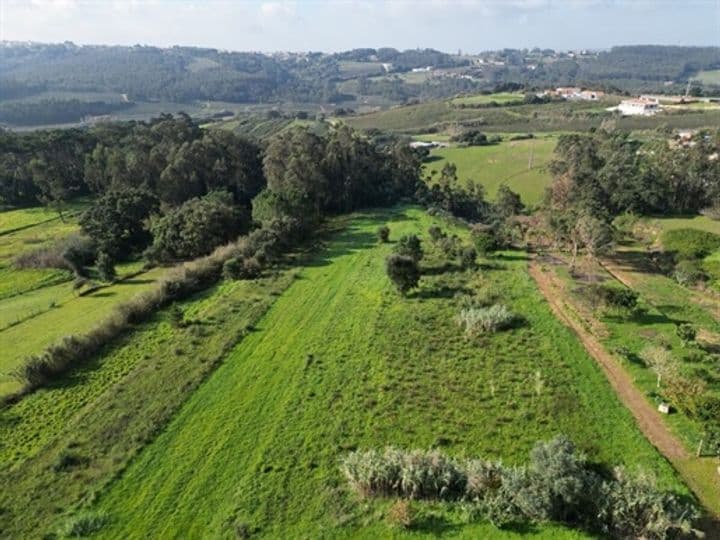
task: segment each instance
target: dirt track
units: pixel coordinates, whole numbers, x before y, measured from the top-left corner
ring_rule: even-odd
[[[534,260],[529,267],[529,271],[556,316],[567,326],[574,331],[586,349],[602,368],[619,398],[634,416],[642,432],[659,451],[670,460],[687,459],[689,455],[681,443],[666,427],[660,415],[634,385],[633,381],[625,370],[606,350],[600,342],[577,321],[567,313],[567,309],[562,300],[564,293],[561,285],[550,275],[542,271]]]
[[[698,524],[699,529],[705,533],[705,540],[720,540],[720,521],[717,498],[713,496],[707,497],[707,492],[702,489],[700,476],[715,475],[716,464],[699,470],[691,465],[707,458],[697,458],[689,454],[678,438],[671,433],[664,423],[661,416],[635,386],[631,378],[622,366],[604,347],[601,342],[572,315],[572,310],[565,300],[566,292],[562,283],[552,272],[543,272],[538,261],[534,260],[529,263],[529,271],[557,318],[576,334],[588,352],[600,366],[622,403],[628,408],[635,418],[642,433],[672,464],[709,513]]]

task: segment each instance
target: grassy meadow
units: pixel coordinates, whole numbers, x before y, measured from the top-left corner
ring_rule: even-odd
[[[495,104],[503,105],[522,102],[524,98],[524,94],[520,93],[502,92],[497,93],[487,94],[481,94],[462,96],[453,99],[449,102],[454,105],[486,105],[494,102]]]
[[[526,205],[534,205],[541,201],[546,187],[551,183],[551,176],[545,167],[552,157],[557,140],[553,135],[538,138],[514,141],[506,140],[496,145],[484,146],[438,148],[431,151],[431,158],[425,165],[425,175],[430,174],[434,171],[440,172],[444,164],[449,161],[457,165],[457,176],[460,181],[471,180],[484,186],[490,199],[494,198],[497,189],[503,182],[519,194]]]
[[[376,243],[375,228],[387,222],[394,241],[403,233],[425,233],[436,220],[415,209],[360,214],[320,252],[295,271],[256,281],[227,283],[184,306],[186,318],[200,321],[182,330],[171,327],[161,313],[67,383],[42,390],[3,412],[0,429],[39,419],[32,415],[56,416],[45,425],[19,440],[3,439],[5,455],[16,456],[2,479],[19,482],[0,506],[11,506],[9,531],[50,531],[79,508],[108,518],[98,536],[107,538],[200,536],[229,537],[246,530],[269,537],[376,537],[403,536],[389,528],[383,517],[390,501],[359,501],[347,489],[338,469],[338,459],[351,449],[395,445],[411,449],[438,446],[452,454],[524,462],[533,443],[562,432],[572,437],[594,462],[652,469],[664,487],[684,491],[672,470],[641,435],[628,411],[620,405],[606,380],[571,332],[554,318],[526,273],[524,253],[509,252],[485,263],[480,271],[461,271],[427,244],[421,288],[403,299],[386,279],[383,260],[393,247]],[[490,288],[525,319],[511,330],[470,342],[455,323],[461,293]],[[464,524],[462,513],[446,505],[423,504],[414,537],[428,537],[450,532],[463,537],[515,537],[517,532],[502,533],[488,524]],[[239,340],[204,383],[198,382],[210,371],[196,366],[209,353],[193,333],[201,330],[230,345],[224,325],[232,325]],[[578,538],[581,534],[547,525],[522,531],[536,538]],[[127,425],[131,441],[115,432],[118,425]],[[186,398],[177,415],[171,413]]]
[[[711,70],[709,71],[701,71],[692,78],[703,83],[715,85],[720,85],[720,70]]]

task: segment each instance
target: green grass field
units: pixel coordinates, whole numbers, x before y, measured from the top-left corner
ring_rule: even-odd
[[[657,228],[661,231],[673,230],[685,228],[692,228],[710,232],[720,235],[720,221],[714,220],[702,215],[697,216],[679,217],[660,217],[644,218],[643,222],[653,228]]]
[[[0,348],[3,352],[0,362],[0,397],[19,389],[19,383],[10,374],[29,355],[40,353],[43,349],[67,335],[83,333],[94,326],[110,313],[114,306],[151,287],[160,276],[165,272],[165,268],[156,268],[133,278],[118,282],[83,296],[78,296],[72,289],[71,284],[67,283],[46,287],[0,301]]]
[[[507,140],[497,145],[485,146],[440,148],[432,150],[431,156],[440,159],[429,161],[424,167],[426,175],[435,170],[439,173],[446,162],[453,162],[457,167],[457,176],[460,181],[470,179],[484,186],[490,199],[494,198],[497,188],[504,182],[513,190],[518,192],[526,205],[536,205],[542,198],[545,188],[551,183],[551,176],[545,167],[551,158],[557,139],[554,135],[534,139],[511,141]]]
[[[71,276],[69,272],[56,269],[35,269],[17,270],[13,265],[13,260],[19,255],[48,245],[70,234],[79,231],[78,218],[82,210],[88,206],[86,200],[70,204],[65,214],[65,221],[61,220],[56,212],[40,207],[17,209],[0,212],[0,300],[69,280]]]
[[[451,100],[450,103],[454,105],[459,105],[463,104],[468,105],[482,105],[494,102],[500,104],[518,103],[523,101],[524,95],[520,93],[501,92],[501,93],[471,95],[458,97]]]
[[[694,80],[698,80],[702,83],[717,85],[720,85],[720,70],[712,70],[710,71],[702,71],[693,77]]]
[[[12,505],[9,531],[46,531],[76,506],[109,513],[101,537],[230,537],[245,526],[266,537],[387,537],[395,534],[382,519],[388,501],[359,501],[347,491],[338,471],[338,459],[351,449],[393,444],[409,448],[439,445],[451,453],[523,462],[535,441],[566,432],[594,461],[653,469],[663,486],[683,491],[671,469],[641,435],[628,412],[618,402],[605,379],[573,335],[554,318],[527,275],[523,253],[507,253],[476,273],[446,268],[443,256],[429,249],[420,290],[403,299],[391,288],[384,273],[384,258],[392,245],[377,245],[374,232],[380,224],[389,223],[392,240],[410,232],[424,233],[435,220],[417,210],[373,212],[359,217],[304,267],[263,318],[249,327],[246,312],[254,295],[262,305],[269,305],[262,283],[242,282],[219,287],[241,302],[236,315],[227,311],[221,298],[210,296],[191,312],[203,320],[203,310],[215,310],[216,324],[229,324],[238,318],[249,331],[205,384],[201,384],[166,428],[155,419],[132,443],[113,444],[118,423],[142,424],[145,406],[172,410],[178,402],[172,391],[186,391],[182,376],[153,395],[148,388],[172,367],[197,363],[191,339],[156,321],[128,338],[125,345],[96,363],[95,369],[108,370],[116,354],[146,355],[134,365],[158,376],[127,375],[111,389],[82,403],[85,416],[70,412],[79,424],[63,425],[59,417],[50,423],[58,433],[53,444],[43,443],[40,433],[25,441],[38,455],[23,458],[1,478],[13,486],[0,506]],[[466,340],[454,321],[458,308],[457,292],[483,286],[497,287],[506,302],[526,319],[522,326],[475,342]],[[431,537],[443,532],[465,537],[510,537],[485,524],[463,525],[460,513],[444,505],[424,505],[415,537]],[[27,414],[53,414],[52,394],[72,398],[66,384],[29,397],[38,400]],[[526,531],[536,538],[576,538],[580,534],[543,525]],[[25,401],[3,413],[0,429],[23,422]],[[57,472],[52,468],[63,451],[77,452],[81,465]],[[72,385],[80,392],[96,372],[90,369]],[[136,452],[137,456],[121,475],[122,465]]]

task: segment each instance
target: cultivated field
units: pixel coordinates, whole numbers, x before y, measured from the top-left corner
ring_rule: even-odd
[[[519,194],[526,205],[536,205],[542,198],[545,188],[551,183],[551,176],[546,166],[552,157],[557,138],[553,136],[545,136],[533,139],[510,141],[506,135],[505,141],[495,145],[484,146],[439,148],[431,151],[431,160],[424,166],[427,175],[434,171],[441,171],[444,164],[450,162],[456,164],[458,179],[462,182],[469,179],[484,186],[490,199],[494,198],[497,189],[503,182]]]
[[[100,537],[204,535],[229,538],[238,530],[252,530],[267,536],[376,537],[392,534],[382,518],[389,501],[363,502],[348,492],[338,470],[338,459],[351,449],[396,445],[413,449],[439,446],[450,453],[523,462],[535,441],[566,432],[595,462],[653,469],[663,486],[684,491],[669,466],[645,440],[577,339],[552,316],[527,274],[524,254],[511,251],[486,263],[479,272],[458,270],[427,244],[421,289],[402,299],[384,276],[384,258],[393,245],[377,245],[374,232],[380,224],[389,223],[392,241],[405,233],[425,233],[434,220],[418,210],[374,212],[357,217],[298,272],[288,271],[257,281],[229,283],[183,306],[185,319],[200,321],[182,329],[171,326],[163,313],[71,377],[74,382],[39,391],[2,413],[3,453],[12,458],[1,479],[15,486],[0,503],[10,511],[9,531],[52,530],[79,506],[107,519]],[[514,329],[475,341],[466,339],[455,322],[461,293],[493,289],[525,322]],[[425,505],[416,536],[431,536],[450,529],[465,537],[501,536],[488,524],[463,525],[462,513],[448,505]],[[199,383],[218,358],[212,354],[247,333],[205,383]],[[536,538],[579,537],[577,533],[550,527],[538,527]],[[165,429],[161,427],[187,395],[189,399]],[[126,432],[116,434],[114,426],[126,423]],[[289,283],[264,317],[259,317]],[[116,474],[137,453],[123,475]]]

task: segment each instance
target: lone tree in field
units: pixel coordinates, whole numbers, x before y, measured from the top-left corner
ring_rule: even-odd
[[[640,352],[639,356],[643,361],[657,376],[657,388],[661,388],[662,379],[673,376],[677,371],[675,361],[670,351],[662,347],[655,345],[648,345]]]
[[[386,271],[388,276],[398,290],[404,295],[411,289],[417,287],[420,277],[420,271],[417,263],[415,259],[409,256],[397,254],[392,254],[386,258]]]
[[[385,226],[382,226],[377,229],[377,234],[378,240],[382,243],[387,243],[389,240],[390,231],[389,227]]]
[[[412,235],[405,235],[400,238],[398,245],[396,249],[397,254],[412,258],[417,264],[423,257],[423,252],[420,239],[415,235]]]

